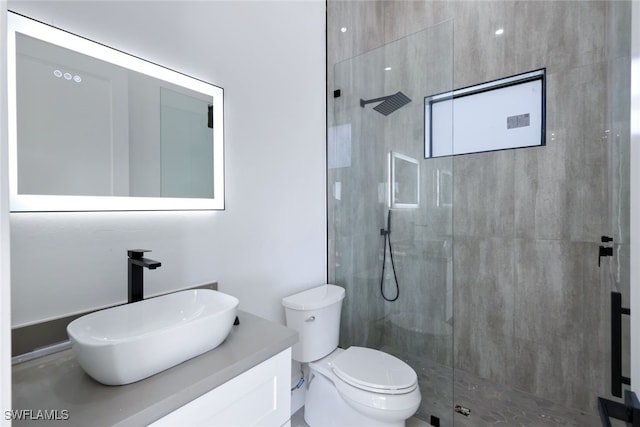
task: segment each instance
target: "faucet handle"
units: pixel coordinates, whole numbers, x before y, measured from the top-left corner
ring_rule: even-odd
[[[151,252],[151,250],[143,249],[131,249],[127,250],[129,258],[138,259],[142,258],[145,252]]]

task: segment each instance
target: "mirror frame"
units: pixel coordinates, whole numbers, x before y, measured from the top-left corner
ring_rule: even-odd
[[[11,212],[54,212],[77,211],[134,211],[157,210],[224,210],[224,92],[222,88],[128,54],[13,12],[9,11],[7,18],[7,26],[8,132],[10,207]],[[18,146],[17,133],[16,50],[16,33],[27,35],[107,62],[211,96],[213,100],[214,127],[213,132],[213,149],[214,165],[213,170],[214,198],[94,196],[38,195],[18,194],[17,150]]]

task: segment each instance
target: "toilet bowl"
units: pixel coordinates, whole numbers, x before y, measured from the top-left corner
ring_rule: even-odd
[[[338,348],[339,326],[344,289],[334,285],[323,285],[283,299],[288,327],[298,330],[300,340],[292,349],[292,359],[309,365],[308,387],[305,400],[305,421],[312,427],[338,426],[395,427],[405,426],[405,421],[416,412],[421,400],[421,396],[415,371],[400,359],[378,350],[354,346],[344,349]]]
[[[416,374],[407,364],[392,356],[377,350],[359,347],[351,347],[345,350],[338,348],[329,355],[317,361],[309,363],[309,385],[305,402],[305,421],[311,426],[343,426],[400,427],[405,425],[405,421],[415,413],[421,401],[421,397]]]

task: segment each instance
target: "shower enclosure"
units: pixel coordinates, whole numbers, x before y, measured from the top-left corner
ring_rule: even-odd
[[[446,21],[335,65],[333,95],[330,105],[328,139],[329,225],[330,281],[346,288],[341,335],[342,346],[358,345],[381,349],[408,362],[418,373],[423,399],[418,413],[421,418],[437,417],[450,426],[453,400],[453,255],[452,248],[453,180],[452,157],[425,160],[425,96],[450,92],[453,87],[453,21]]]
[[[611,397],[610,342],[610,292],[621,291],[623,307],[629,304],[629,144],[630,2],[461,1],[457,2],[385,1],[359,2],[328,1],[328,249],[329,281],[346,288],[341,329],[341,347],[358,345],[381,349],[406,361],[418,374],[423,401],[415,416],[429,423],[438,419],[441,426],[485,426],[498,421],[515,426],[518,417],[549,425],[598,426],[596,397]],[[434,95],[453,95],[456,90],[523,73],[545,69],[546,101],[545,146],[431,158],[426,158],[425,145],[429,135],[427,100]],[[622,373],[629,373],[628,319],[624,319]],[[449,136],[466,123],[454,123],[451,110]],[[610,247],[613,255],[599,258],[599,246]]]

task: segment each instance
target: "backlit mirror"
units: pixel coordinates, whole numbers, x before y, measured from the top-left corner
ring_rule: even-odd
[[[217,209],[224,209],[223,114],[223,90],[218,87],[14,13],[8,14],[9,147],[11,211],[75,211]]]

